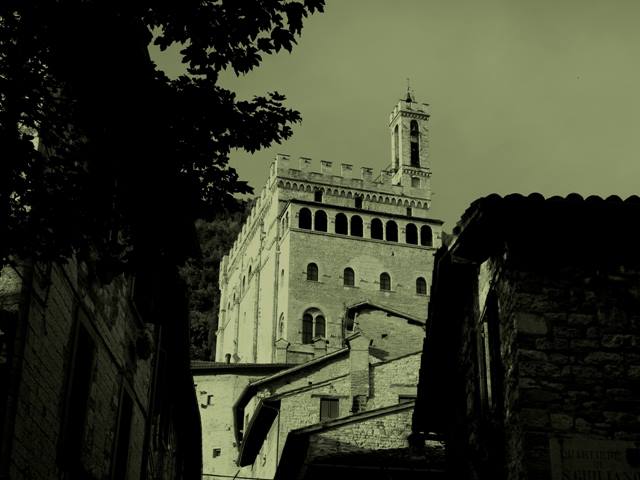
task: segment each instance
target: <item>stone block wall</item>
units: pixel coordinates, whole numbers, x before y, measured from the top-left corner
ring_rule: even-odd
[[[196,371],[194,375],[195,387],[199,406],[202,425],[203,465],[203,474],[210,475],[227,475],[231,477],[241,471],[246,474],[246,469],[240,469],[236,463],[238,452],[234,430],[233,413],[232,406],[242,391],[250,381],[257,378],[256,374],[241,374],[236,372],[216,375],[200,374]]]
[[[421,357],[421,351],[391,361],[375,364],[371,366],[372,390],[372,397],[367,404],[367,409],[374,409],[392,405],[399,402],[399,396],[415,396]]]
[[[13,479],[41,479],[61,476],[64,469],[60,464],[59,455],[61,428],[66,407],[67,385],[77,323],[82,321],[95,345],[95,359],[90,378],[87,419],[82,435],[82,452],[67,452],[80,461],[88,474],[95,478],[107,478],[110,474],[114,459],[114,447],[122,389],[127,388],[133,398],[128,467],[129,478],[139,478],[142,466],[145,419],[148,413],[152,363],[150,358],[138,358],[136,351],[136,340],[151,334],[150,330],[137,320],[129,302],[128,285],[123,279],[116,279],[108,287],[89,286],[86,268],[71,262],[65,266],[35,266],[32,279],[24,277],[28,283],[21,283],[20,289],[27,289],[28,305],[23,305],[19,318],[14,319],[24,327],[21,345],[14,348],[11,367],[20,377],[12,398],[15,403],[4,413],[13,417],[4,421],[3,451],[7,455],[4,474]]]
[[[418,277],[430,278],[433,259],[431,250],[417,247],[390,244],[373,240],[348,238],[338,235],[297,230],[291,232],[289,299],[287,316],[288,338],[293,344],[301,342],[303,313],[309,308],[319,308],[327,320],[327,337],[330,347],[340,347],[342,340],[342,319],[346,306],[369,300],[425,319],[429,296],[416,294],[416,281]],[[306,277],[307,264],[316,262],[319,272],[318,282],[308,281]],[[355,271],[355,287],[344,286],[343,273],[347,266]],[[380,291],[380,275],[385,271],[391,276],[391,291]]]
[[[521,463],[531,478],[549,474],[549,438],[582,437],[595,439],[640,440],[640,274],[640,267],[616,267],[593,269],[569,267],[545,272],[518,270],[505,278],[505,291],[515,290],[506,319],[510,336],[505,339],[517,369],[518,394],[510,399],[510,404],[517,404],[520,427],[524,434]],[[514,463],[519,455],[513,452]]]
[[[396,412],[367,417],[342,425],[324,430],[318,433],[311,435],[309,451],[313,453],[313,458],[338,453],[362,452],[372,450],[403,448],[408,447],[407,437],[411,429],[411,420],[413,405],[409,405],[404,409]]]

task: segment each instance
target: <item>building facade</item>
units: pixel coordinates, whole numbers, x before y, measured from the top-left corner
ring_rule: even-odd
[[[414,420],[415,439],[436,433],[446,442],[449,478],[470,479],[640,479],[640,267],[639,234],[634,221],[640,216],[640,198],[631,197],[624,201],[617,197],[584,199],[575,194],[547,199],[535,194],[525,197],[513,194],[504,198],[494,195],[474,202],[459,224],[457,235],[451,246],[438,252]],[[597,230],[606,225],[602,236]]]
[[[419,351],[382,361],[375,356],[371,340],[358,332],[348,337],[344,348],[248,384],[234,405],[236,434],[239,446],[238,465],[243,468],[240,474],[252,478],[315,478],[328,468],[336,468],[343,473],[358,474],[366,472],[368,476],[386,478],[406,478],[406,468],[391,475],[390,470],[395,460],[408,456],[413,404],[415,398],[421,352]],[[425,455],[414,455],[415,474],[424,473],[427,463]],[[370,458],[387,459],[372,467]]]
[[[217,336],[216,361],[239,363],[300,363],[314,358],[314,339],[323,338],[328,352],[342,348],[348,329],[346,314],[349,307],[366,302],[384,306],[423,319],[427,305],[433,253],[440,244],[442,222],[428,217],[431,203],[428,121],[428,106],[415,102],[409,95],[396,105],[390,117],[390,130],[392,149],[391,165],[375,177],[371,168],[362,168],[361,175],[354,175],[352,164],[342,164],[339,172],[334,171],[332,162],[322,161],[317,169],[310,158],[301,158],[296,162],[285,155],[278,155],[271,166],[269,178],[231,251],[221,262],[220,277],[221,296]]]
[[[152,275],[166,290],[145,289],[143,277],[120,276],[103,283],[89,264],[72,259],[66,264],[33,264],[29,262],[5,267],[0,274],[0,479],[172,479],[201,478],[200,426],[192,379],[188,367],[188,314],[185,301],[176,277],[163,275],[156,271]]]

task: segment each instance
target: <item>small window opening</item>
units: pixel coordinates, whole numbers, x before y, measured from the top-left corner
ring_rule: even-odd
[[[325,421],[333,419],[338,418],[339,414],[339,399],[329,398],[320,398],[320,422]]]
[[[311,263],[307,265],[307,280],[312,281],[318,281],[318,267],[315,263]]]
[[[348,267],[344,269],[344,286],[354,286],[355,284],[355,277],[354,270]]]
[[[385,272],[380,275],[380,290],[386,291],[390,291],[391,289],[391,279],[389,274]]]
[[[419,277],[416,281],[416,293],[419,295],[425,295],[427,294],[427,290],[426,281],[423,277]]]

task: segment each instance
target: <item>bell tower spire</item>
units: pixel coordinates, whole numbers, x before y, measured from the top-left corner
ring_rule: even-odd
[[[404,99],[399,100],[390,115],[389,125],[391,137],[391,148],[393,177],[392,184],[408,187],[430,190],[430,178],[431,174],[429,156],[429,124],[430,112],[429,105],[417,102],[407,79],[407,91]]]

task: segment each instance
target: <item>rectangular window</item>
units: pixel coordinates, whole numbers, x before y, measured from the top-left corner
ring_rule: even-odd
[[[221,455],[221,449],[219,448],[214,448],[212,451],[212,458],[215,458]]]
[[[356,196],[355,199],[355,208],[361,209],[362,207],[363,202],[362,201],[362,197],[360,196]]]
[[[127,389],[123,388],[121,396],[116,437],[115,453],[114,460],[113,473],[112,478],[117,479],[127,478],[127,471],[129,455],[130,438],[133,409],[133,400]]]
[[[325,421],[333,419],[338,418],[339,414],[339,399],[331,398],[320,398],[320,421]]]
[[[87,320],[83,311],[79,308],[74,338],[72,352],[68,367],[67,388],[63,421],[61,429],[60,452],[60,460],[65,469],[76,470],[80,468],[79,462],[84,436],[88,403],[91,388],[92,376],[95,359],[95,343],[85,324]]]

